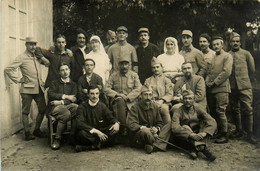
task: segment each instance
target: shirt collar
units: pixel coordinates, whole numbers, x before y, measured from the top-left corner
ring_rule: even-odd
[[[61,78],[61,81],[64,83],[70,83],[70,78],[65,79]]]
[[[203,54],[206,54],[210,51],[208,47],[207,49],[203,51],[204,50],[201,50]]]
[[[32,57],[34,57],[36,55],[30,52],[31,51],[26,50],[25,52],[27,56]]]
[[[125,74],[121,74],[123,73],[119,72],[121,76],[123,76],[128,77],[130,73],[130,71],[129,71]]]
[[[184,46],[183,45],[182,50],[186,52],[191,52],[193,48],[193,47],[192,43],[189,47]]]
[[[96,106],[99,101],[99,98],[96,103],[95,101],[95,103],[90,100],[88,100],[88,104],[93,107]]]

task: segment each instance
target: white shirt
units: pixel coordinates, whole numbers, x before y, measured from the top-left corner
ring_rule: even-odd
[[[179,54],[169,55],[165,53],[160,55],[156,58],[161,61],[163,68],[163,72],[177,72],[181,71],[181,67],[183,62],[184,62],[184,58],[183,56]]]

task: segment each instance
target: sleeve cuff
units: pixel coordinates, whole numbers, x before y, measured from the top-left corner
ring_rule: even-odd
[[[62,100],[64,100],[66,96],[65,95],[64,93],[62,96]]]
[[[93,128],[89,131],[92,135],[94,133],[95,129],[96,128]]]
[[[64,100],[61,100],[61,104],[64,105]]]

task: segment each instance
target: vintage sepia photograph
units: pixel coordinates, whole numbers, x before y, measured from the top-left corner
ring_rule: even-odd
[[[152,171],[260,171],[260,0],[0,0],[0,54],[0,73],[1,157],[1,170],[6,171],[117,171]]]

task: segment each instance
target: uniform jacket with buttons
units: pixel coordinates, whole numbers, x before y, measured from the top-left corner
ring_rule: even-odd
[[[206,100],[206,89],[205,82],[203,78],[203,77],[196,75],[192,75],[191,79],[187,80],[185,76],[182,77],[178,79],[174,87],[174,95],[177,96],[178,94],[182,94],[182,91],[185,90],[191,90],[193,93],[194,91],[195,98],[195,102],[200,104],[204,106],[206,106],[207,105]]]
[[[215,54],[209,67],[209,69],[206,78],[206,84],[209,82],[214,82],[214,84],[212,87],[208,88],[209,93],[230,93],[231,91],[230,87],[229,78],[231,74],[233,62],[233,59],[231,55],[223,50],[220,51],[222,52],[218,55]]]
[[[152,76],[146,79],[144,85],[150,86],[153,90],[153,96],[155,100],[163,99],[166,102],[170,102],[172,98],[173,94],[173,89],[172,84],[169,78],[168,78],[163,74],[159,75],[161,76]]]
[[[42,80],[41,73],[41,68],[40,64],[48,65],[49,61],[45,58],[44,57],[40,58],[36,58],[33,54],[26,50],[25,52],[21,54],[17,57],[15,59],[9,66],[5,68],[5,72],[11,80],[17,83],[21,80],[21,82],[20,93],[29,94],[38,94],[39,92],[39,86],[44,93],[44,81]],[[22,78],[18,77],[17,70],[19,67],[22,74]]]
[[[104,90],[105,94],[109,97],[114,98],[117,94],[118,93],[122,93],[128,97],[129,101],[127,104],[128,108],[130,109],[130,108],[133,104],[138,96],[139,96],[142,85],[141,84],[138,76],[137,73],[134,72],[130,70],[124,76],[118,71],[114,73],[111,75],[106,83]],[[126,79],[126,84],[123,84],[122,82],[122,78],[125,77]]]
[[[148,106],[141,101],[140,102],[136,104],[131,108],[130,112],[127,117],[127,124],[130,131],[135,132],[139,130],[141,126],[145,126],[149,128],[153,127],[160,127],[160,129],[163,125],[163,122],[161,117],[160,112],[158,105],[154,102],[150,102],[152,103]]]
[[[252,78],[255,71],[255,66],[254,59],[250,53],[250,52],[240,48],[238,51],[229,51],[233,58],[233,63],[232,72],[230,78],[229,77],[231,89],[245,90],[246,89],[252,89],[250,78]]]

